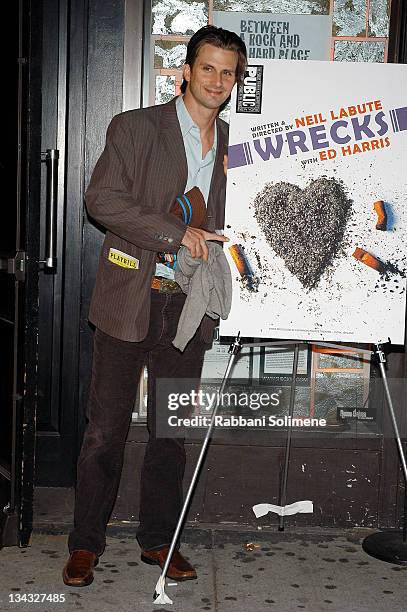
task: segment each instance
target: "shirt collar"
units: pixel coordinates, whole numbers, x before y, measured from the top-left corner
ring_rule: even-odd
[[[178,118],[180,125],[182,136],[183,138],[193,129],[199,130],[198,126],[194,122],[187,109],[183,100],[183,96],[181,95],[176,98],[176,109]]]

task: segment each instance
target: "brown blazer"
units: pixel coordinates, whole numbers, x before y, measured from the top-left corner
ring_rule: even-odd
[[[169,212],[175,198],[184,192],[187,180],[187,161],[181,132],[176,112],[175,99],[166,104],[122,113],[113,118],[108,128],[105,147],[95,167],[85,198],[89,214],[107,229],[100,257],[96,280],[90,307],[89,320],[108,335],[127,341],[142,341],[147,334],[149,322],[151,283],[155,270],[156,253],[162,251],[169,252],[178,250],[187,226],[179,219]],[[217,119],[217,151],[208,200],[208,229],[212,230],[224,227],[224,210],[226,182],[223,167],[223,157],[227,152],[228,126],[224,121]],[[109,260],[109,254],[111,247],[138,260],[138,267],[124,268]]]

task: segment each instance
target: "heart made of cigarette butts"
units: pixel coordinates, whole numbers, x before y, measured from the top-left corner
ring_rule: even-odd
[[[342,183],[334,178],[321,177],[311,182],[304,190],[289,182],[267,183],[254,199],[255,217],[268,242],[276,254],[283,259],[288,270],[295,275],[306,289],[310,290],[316,287],[325,270],[332,264],[342,247],[346,225],[350,216],[352,201],[347,197]]]

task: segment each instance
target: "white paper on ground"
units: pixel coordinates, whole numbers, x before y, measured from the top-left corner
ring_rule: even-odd
[[[153,604],[173,604],[173,601],[166,595],[165,590],[165,576],[160,576],[156,585],[154,595]]]
[[[253,507],[253,511],[257,518],[265,515],[269,512],[274,512],[281,516],[292,515],[298,513],[313,513],[313,502],[309,500],[301,500],[285,506],[281,506],[265,503],[258,504]]]

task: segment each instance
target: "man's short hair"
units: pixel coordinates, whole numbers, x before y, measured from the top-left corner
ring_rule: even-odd
[[[188,43],[185,63],[192,69],[200,49],[205,44],[209,44],[222,49],[235,51],[238,55],[238,61],[236,71],[236,80],[238,83],[243,81],[247,60],[247,53],[245,44],[239,36],[234,32],[211,25],[207,25],[198,30],[191,38]],[[181,92],[185,93],[187,86],[187,81],[184,79],[181,85]]]

